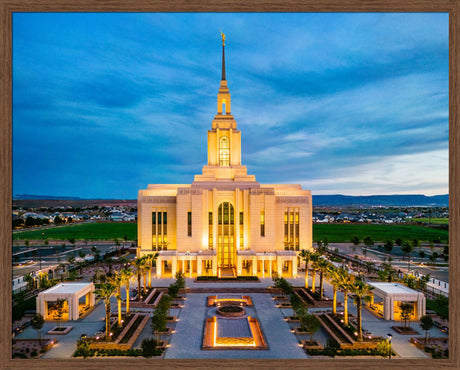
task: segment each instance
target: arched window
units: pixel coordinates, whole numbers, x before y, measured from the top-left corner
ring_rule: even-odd
[[[219,165],[222,166],[229,166],[230,156],[230,147],[229,138],[225,136],[220,139],[219,154]]]

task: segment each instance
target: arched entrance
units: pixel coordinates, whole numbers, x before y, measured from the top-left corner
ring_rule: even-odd
[[[221,269],[230,269],[235,267],[236,261],[235,233],[234,220],[234,208],[232,204],[228,202],[222,202],[218,208],[218,240],[217,238],[218,246],[217,251],[218,267]]]

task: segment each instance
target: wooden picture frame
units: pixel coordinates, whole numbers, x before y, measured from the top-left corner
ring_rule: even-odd
[[[459,323],[457,315],[459,311],[459,256],[458,247],[460,242],[459,191],[460,162],[459,158],[460,140],[460,122],[458,117],[460,76],[459,72],[460,0],[410,0],[406,1],[394,0],[359,1],[355,0],[326,0],[321,2],[313,0],[267,0],[250,2],[242,0],[222,0],[218,2],[179,0],[156,0],[150,1],[132,0],[2,0],[0,4],[1,26],[1,76],[0,80],[1,92],[1,117],[0,176],[1,202],[0,221],[1,231],[0,236],[1,286],[0,290],[1,312],[0,319],[1,341],[0,368],[60,368],[64,369],[83,368],[127,368],[131,367],[182,368],[339,368],[346,369],[369,368],[415,368],[419,369],[446,368],[460,368],[459,354]],[[34,360],[12,359],[11,330],[11,288],[12,262],[11,249],[12,153],[12,16],[13,12],[445,12],[449,13],[449,174],[450,230],[449,234],[450,254],[450,319],[449,350],[450,356],[448,360],[400,359],[388,360],[360,359],[256,360],[224,360],[218,359],[202,360],[108,359],[84,359]]]

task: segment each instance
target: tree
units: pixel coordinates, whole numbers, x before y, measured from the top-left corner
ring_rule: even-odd
[[[339,285],[339,289],[343,292],[344,296],[344,324],[348,326],[348,294],[353,283],[355,279],[355,275],[350,275],[347,271],[346,273],[340,274]]]
[[[39,341],[41,346],[41,340],[40,331],[42,328],[44,324],[44,319],[42,315],[41,314],[37,314],[32,318],[31,323],[31,327],[35,330],[37,331]]]
[[[314,340],[313,339],[313,336],[319,329],[321,325],[320,321],[318,319],[315,315],[311,314],[308,313],[307,309],[303,308],[305,309],[300,309],[298,313],[300,322],[300,326],[301,330],[307,332],[310,337],[310,341]]]
[[[286,297],[290,294],[292,293],[292,286],[287,280],[283,278],[278,278],[275,284],[275,287],[280,288],[282,291],[284,296]]]
[[[358,334],[357,341],[363,341],[362,330],[362,307],[363,303],[370,302],[372,298],[371,289],[375,289],[361,280],[356,280],[351,284],[350,289],[351,292],[354,296],[354,303],[357,309],[357,330]]]
[[[370,236],[366,236],[368,237],[365,237],[363,241],[366,246],[370,248],[374,243],[374,242]]]
[[[392,251],[394,245],[392,240],[387,240],[384,245],[385,252],[388,254],[390,254]]]
[[[301,251],[299,254],[300,258],[305,262],[305,288],[308,289],[308,266],[311,259],[311,257],[313,253],[310,251],[305,250],[301,250]]]
[[[109,342],[110,334],[110,328],[111,330],[110,322],[111,308],[110,303],[110,299],[116,292],[116,286],[111,282],[103,282],[105,283],[101,283],[99,289],[98,289],[94,292],[99,295],[103,300],[104,298],[105,305],[106,319],[105,317],[106,323],[106,327],[105,340]]]
[[[64,299],[58,299],[56,305],[56,312],[57,312],[55,316],[57,317],[58,321],[58,327],[62,326],[61,325],[61,322],[64,311],[64,304],[66,300]]]
[[[425,315],[420,318],[420,325],[425,332],[425,345],[427,342],[428,331],[432,329],[434,325],[434,323],[432,317],[428,315]]]
[[[146,263],[149,267],[148,272],[149,277],[148,278],[148,286],[150,289],[151,285],[151,274],[153,266],[155,266],[155,262],[159,255],[158,253],[150,253],[146,255],[145,254]]]
[[[159,342],[160,338],[160,334],[158,333],[166,331],[167,325],[167,312],[166,312],[161,308],[157,307],[155,310],[151,319],[151,327],[153,331],[153,333],[157,335],[157,339]]]
[[[121,320],[122,320],[121,305],[122,301],[121,292],[121,288],[123,284],[123,277],[121,272],[115,271],[109,280],[116,288],[116,294],[115,294],[117,301],[117,314],[118,312],[117,326],[119,327],[122,325]]]
[[[62,219],[58,216],[55,216],[54,220],[54,224],[57,225],[59,225],[63,223]]]
[[[320,258],[317,263],[318,268],[320,272],[320,300],[323,300],[323,288],[324,274],[327,270],[330,264],[330,262],[324,259]]]
[[[410,255],[412,252],[414,248],[414,246],[413,244],[406,241],[405,240],[402,244],[401,249],[403,252],[403,253],[407,255],[408,261],[408,272],[410,269]]]
[[[318,262],[320,255],[316,252],[311,255],[312,269],[312,285],[311,292],[313,293],[315,292],[315,288],[316,282],[315,284],[316,275],[316,271],[318,268]]]
[[[436,252],[432,252],[431,256],[429,258],[432,263],[436,263],[434,262],[436,261],[438,257],[438,253]]]
[[[125,285],[126,293],[126,314],[130,313],[129,312],[130,296],[130,280],[134,274],[133,274],[132,270],[129,267],[121,270],[122,278],[123,281]]]
[[[84,251],[83,250],[79,250],[78,253],[79,257],[83,259],[86,255]]]
[[[332,264],[330,264],[327,273],[329,281],[333,287],[333,308],[332,313],[336,315],[337,299],[337,292],[339,288],[341,279],[341,274],[345,274],[346,270],[342,267],[338,269]]]
[[[141,301],[141,277],[145,264],[145,259],[142,257],[137,257],[132,261],[132,265],[133,265],[136,271],[137,278],[138,284],[138,301]]]
[[[27,282],[27,289],[30,290],[34,289],[35,287],[35,281],[33,277],[28,272],[23,278],[24,281]]]
[[[413,304],[409,303],[402,303],[399,305],[400,311],[400,315],[401,319],[404,323],[403,326],[405,327],[409,326],[410,328],[410,319],[412,315],[414,307],[413,308]],[[409,325],[406,324],[409,322]]]
[[[402,240],[399,238],[398,237],[395,241],[395,244],[399,246],[402,246]]]
[[[356,246],[358,246],[360,243],[360,238],[359,240],[358,236],[354,235],[351,239],[351,242]]]
[[[426,254],[422,249],[419,253],[420,258],[423,258],[421,259],[425,258]]]
[[[298,295],[294,293],[295,294],[291,294],[290,299],[290,303],[292,307],[293,317],[295,318],[297,315],[297,311],[302,308],[303,308],[303,304],[301,300]]]

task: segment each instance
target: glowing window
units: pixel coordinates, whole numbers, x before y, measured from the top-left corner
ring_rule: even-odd
[[[229,138],[225,136],[220,139],[219,158],[219,162],[220,166],[229,166],[230,149]]]

